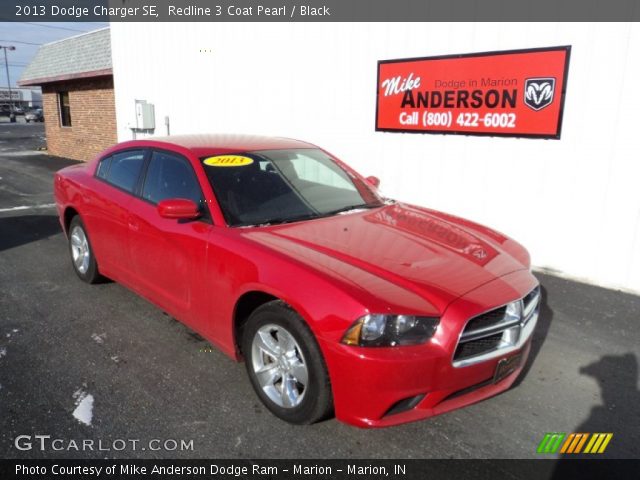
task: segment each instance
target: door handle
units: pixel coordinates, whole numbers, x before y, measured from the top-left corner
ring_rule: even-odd
[[[129,229],[135,232],[137,232],[139,229],[139,223],[135,217],[130,216],[128,220],[128,223]]]

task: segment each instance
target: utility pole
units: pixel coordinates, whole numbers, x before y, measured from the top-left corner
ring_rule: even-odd
[[[11,124],[16,122],[12,95],[10,76],[9,71],[7,54],[7,50],[13,51],[17,48],[14,46],[4,46],[0,45],[0,48],[4,50],[4,54],[6,73],[8,86],[9,98],[9,105],[10,111],[9,116]]]

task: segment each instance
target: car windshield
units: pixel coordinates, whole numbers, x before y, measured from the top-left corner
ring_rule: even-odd
[[[203,165],[227,222],[231,226],[251,226],[284,223],[330,216],[360,208],[374,208],[383,205],[383,201],[365,181],[345,170],[324,152],[318,149],[286,149],[280,150],[257,151],[201,158]]]

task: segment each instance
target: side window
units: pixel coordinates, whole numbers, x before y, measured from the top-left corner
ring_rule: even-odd
[[[161,152],[154,152],[148,167],[142,192],[142,198],[155,204],[162,200],[176,198],[190,199],[200,205],[203,198],[197,179],[190,164],[185,158]]]
[[[96,173],[96,176],[101,179],[106,180],[108,175],[109,169],[111,163],[112,157],[107,157],[102,159],[101,159],[98,165]]]
[[[133,193],[144,161],[144,151],[128,151],[113,155],[111,160],[106,179],[110,183],[124,190]]]

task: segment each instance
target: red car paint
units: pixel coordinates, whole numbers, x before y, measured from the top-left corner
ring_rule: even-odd
[[[521,366],[496,384],[490,381],[501,357],[462,367],[453,367],[452,358],[461,332],[469,318],[523,297],[536,286],[526,250],[513,240],[475,223],[428,209],[397,203],[365,211],[281,225],[235,228],[227,226],[200,161],[200,157],[260,150],[317,147],[295,140],[257,137],[200,135],[125,142],[111,148],[91,162],[62,169],[55,175],[54,192],[61,224],[67,232],[69,213],[75,210],[84,221],[101,273],[143,296],[202,335],[234,359],[240,360],[234,322],[238,304],[247,295],[258,291],[286,302],[302,316],[318,340],[330,375],[337,419],[362,427],[395,425],[435,415],[476,402],[508,389],[521,370]],[[211,213],[212,222],[180,222],[160,216],[155,206],[94,177],[99,159],[125,148],[164,149],[186,157],[195,171]],[[416,314],[441,318],[435,336],[422,345],[378,348],[349,346],[339,342],[355,320],[370,312]],[[427,394],[415,408],[393,415],[384,415],[397,401],[419,394]],[[529,350],[528,339],[520,349],[523,365]],[[340,166],[363,179],[341,162]]]

